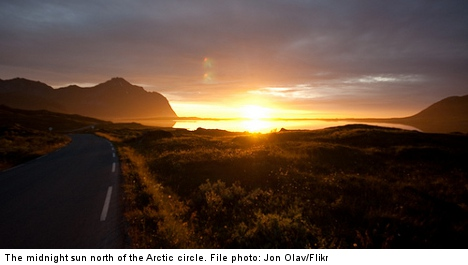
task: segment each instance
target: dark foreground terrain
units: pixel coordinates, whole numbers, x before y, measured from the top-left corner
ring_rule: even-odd
[[[141,248],[379,248],[468,248],[468,242],[468,137],[464,135],[432,134],[360,125],[351,125],[314,131],[285,131],[262,135],[199,129],[193,132],[182,130],[115,129],[98,132],[118,144],[124,181],[125,216],[128,221],[132,247]]]
[[[84,131],[98,124],[110,124],[110,123],[91,118],[75,115],[70,115],[51,112],[43,110],[37,111],[14,109],[0,104],[0,171],[13,167],[30,160],[49,153],[62,147],[69,143],[71,139],[64,133],[73,132]]]
[[[0,171],[8,169],[30,160],[41,156],[47,154],[64,146],[70,142],[70,138],[61,134],[54,134],[28,128],[22,127],[21,125],[5,126],[0,126]]]
[[[113,154],[112,147],[107,140],[90,134],[76,134],[71,136],[71,141],[69,145],[45,156],[4,172],[0,172],[0,248],[35,248],[51,248],[55,249],[70,248],[122,248],[124,241],[122,221],[122,213],[120,207],[120,175],[116,167],[117,159]]]

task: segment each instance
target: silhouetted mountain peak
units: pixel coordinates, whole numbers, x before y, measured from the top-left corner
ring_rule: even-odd
[[[69,85],[65,87],[59,88],[60,89],[83,89],[83,88],[77,85],[73,84],[74,85]]]
[[[132,86],[132,84],[128,82],[128,81],[123,78],[119,77],[115,77],[103,83],[104,84],[112,85],[123,86]]]
[[[106,91],[110,91],[113,93],[119,93],[119,92],[128,94],[129,93],[133,92],[140,93],[147,93],[147,91],[142,87],[134,85],[129,82],[123,78],[119,77],[115,77],[103,83],[99,84],[92,88],[95,88]]]
[[[433,120],[436,119],[441,119],[441,120],[457,118],[464,118],[468,119],[468,95],[463,96],[454,96],[446,98],[435,103],[410,118],[429,119]]]
[[[443,99],[431,105],[420,112],[412,116],[393,120],[399,123],[407,124],[420,129],[425,132],[446,133],[457,132],[468,133],[468,95],[463,96],[454,96]]]
[[[139,118],[162,117],[177,117],[166,98],[162,95],[156,92],[148,92],[142,87],[134,85],[122,78],[117,77],[92,87],[83,88],[76,85],[72,85],[59,89],[55,89],[42,83],[25,79],[16,79],[4,81],[0,79],[0,104],[4,104],[11,107],[25,109],[43,109],[65,113],[71,113],[106,119]]]
[[[36,92],[53,90],[53,88],[43,83],[38,81],[34,81],[23,78],[13,78],[15,79],[5,80],[0,80],[0,88],[5,91],[8,90],[23,90],[21,91],[28,90],[32,91],[36,90]]]

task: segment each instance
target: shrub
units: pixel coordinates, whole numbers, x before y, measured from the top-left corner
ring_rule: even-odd
[[[129,198],[129,218],[135,225],[134,241],[137,247],[269,248],[299,248],[316,247],[339,248],[386,248],[465,247],[468,234],[468,209],[466,202],[468,182],[467,167],[464,159],[468,154],[468,138],[454,135],[435,135],[363,126],[346,126],[322,130],[301,132],[285,131],[264,135],[234,134],[221,131],[199,130],[195,132],[176,130],[166,133],[161,132],[128,134],[121,143],[123,153],[128,152],[130,169],[123,174],[133,194]]]

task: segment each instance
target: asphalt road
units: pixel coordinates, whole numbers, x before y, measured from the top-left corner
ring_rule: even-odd
[[[114,149],[110,142],[94,135],[86,134],[72,135],[72,142],[67,146],[57,151],[9,170],[0,173],[0,248],[39,248],[44,249],[81,248],[123,248],[124,244],[122,217],[120,206],[119,165]]]

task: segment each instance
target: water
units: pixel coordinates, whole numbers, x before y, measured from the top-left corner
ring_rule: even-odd
[[[172,128],[182,128],[190,130],[195,130],[198,128],[225,130],[235,132],[253,132],[268,133],[278,131],[283,128],[289,130],[312,130],[321,129],[329,127],[341,126],[351,124],[365,124],[378,126],[389,127],[411,130],[420,130],[408,125],[388,123],[375,123],[367,122],[345,121],[310,120],[268,120],[228,119],[224,120],[212,119],[195,119],[191,120],[187,120],[176,120]],[[137,122],[147,125],[154,126],[161,126],[160,121],[156,120],[142,120]]]

